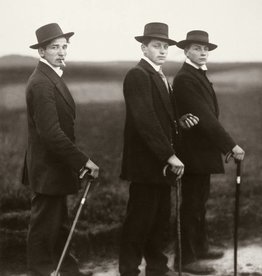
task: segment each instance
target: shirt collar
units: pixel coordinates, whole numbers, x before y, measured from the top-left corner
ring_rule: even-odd
[[[150,59],[145,56],[143,56],[142,59],[143,59],[149,63],[154,69],[155,71],[159,72],[161,66],[159,65],[154,64]]]
[[[40,61],[46,64],[56,72],[59,77],[62,77],[63,71],[60,67],[55,67],[50,64],[47,60],[41,57],[40,56]]]
[[[197,69],[201,69],[205,71],[207,71],[208,70],[206,64],[205,64],[201,66],[199,66],[194,63],[188,58],[186,58],[185,62],[190,65]]]

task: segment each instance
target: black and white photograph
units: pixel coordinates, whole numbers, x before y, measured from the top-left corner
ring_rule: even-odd
[[[0,49],[0,276],[192,276],[196,275],[219,276],[262,276],[262,62],[262,2],[258,0],[131,0],[1,0],[0,5],[0,35],[2,43]]]

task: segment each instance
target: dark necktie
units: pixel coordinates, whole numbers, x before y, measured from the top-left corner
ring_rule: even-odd
[[[198,70],[205,78],[206,76],[206,70],[204,70],[200,68]]]

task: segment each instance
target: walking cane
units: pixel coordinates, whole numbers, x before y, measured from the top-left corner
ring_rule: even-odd
[[[181,221],[180,216],[181,198],[181,192],[182,184],[181,179],[178,179],[176,182],[176,207],[177,225],[177,233],[178,251],[178,275],[181,276],[182,276],[182,256],[181,237]]]
[[[65,245],[57,266],[55,272],[52,273],[51,276],[59,276],[59,271],[61,267],[63,261],[69,245],[78,220],[83,206],[84,205],[89,191],[92,183],[93,178],[92,177],[88,175],[88,176],[84,178],[85,186],[84,194],[83,195],[78,209],[69,234]]]
[[[181,179],[177,179],[176,182],[175,187],[176,185],[176,219],[177,225],[176,223],[177,231],[177,236],[178,256],[178,276],[182,276],[182,255],[181,236],[181,222],[180,215],[181,197],[182,199],[181,192],[182,184]],[[169,176],[174,177],[175,175],[171,172],[170,167],[169,165],[166,165],[163,170],[163,175],[168,177]]]
[[[237,164],[236,177],[236,182],[235,201],[234,222],[234,276],[237,276],[237,259],[238,241],[238,233],[239,215],[239,203],[240,193],[241,175],[241,161],[239,160],[235,160],[236,166]],[[226,157],[226,163],[228,163],[230,158],[231,156],[232,158],[232,153],[229,153]]]

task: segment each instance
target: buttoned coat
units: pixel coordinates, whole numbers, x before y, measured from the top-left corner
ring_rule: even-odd
[[[185,172],[190,173],[220,173],[224,172],[224,168],[221,153],[225,154],[233,149],[235,143],[233,140],[223,127],[219,121],[219,109],[217,99],[212,84],[202,72],[185,62],[182,67],[174,79],[173,86],[176,96],[179,114],[191,113],[199,117],[200,120],[198,125],[188,130],[184,130],[182,133],[182,140],[179,155],[185,165]]]
[[[28,119],[28,146],[25,161],[23,180],[23,184],[29,184],[34,192],[52,195],[61,195],[75,193],[78,189],[78,172],[89,158],[77,148],[75,144],[74,124],[75,116],[75,103],[69,91],[62,78],[59,77],[54,70],[43,62],[40,62],[29,79],[26,90],[27,115]]]
[[[177,142],[177,131],[176,124],[177,118],[175,102],[172,98],[159,74],[156,71],[148,62],[142,59],[137,65],[128,72],[125,78],[123,88],[126,107],[126,116],[124,134],[124,143],[121,178],[135,182],[163,182],[164,180],[162,169],[167,163],[168,158],[172,156],[175,152],[175,146]]]

